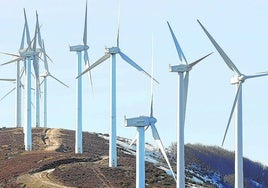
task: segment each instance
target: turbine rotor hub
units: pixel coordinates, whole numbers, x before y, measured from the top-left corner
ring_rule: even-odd
[[[240,75],[235,75],[231,78],[230,83],[233,84],[237,84],[241,82],[244,82],[246,80],[246,76],[242,74]]]
[[[157,121],[157,119],[153,117],[150,117],[149,121],[150,125],[153,124],[155,124]]]

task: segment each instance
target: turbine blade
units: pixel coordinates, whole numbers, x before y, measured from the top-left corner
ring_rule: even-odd
[[[86,49],[84,52],[84,61],[85,65],[88,65],[89,63],[88,64],[89,60],[88,53]]]
[[[153,117],[153,94],[151,97],[151,104],[150,107],[151,105],[150,112],[150,117]]]
[[[151,64],[152,62],[151,69],[151,74],[153,78],[154,75],[154,39],[152,34],[152,60]],[[150,117],[153,117],[153,80],[151,77],[151,104],[150,113]]]
[[[162,142],[160,138],[157,130],[154,124],[152,124],[151,127],[152,133],[155,140],[162,154],[165,159],[172,174],[176,182],[176,177],[172,169],[171,165],[167,156]]]
[[[47,72],[49,73],[49,69],[48,65],[46,52],[45,48],[44,39],[42,42],[43,46],[42,44],[42,48],[44,55],[44,65]]]
[[[138,136],[137,132],[134,138],[131,143],[130,142],[129,148],[135,143],[136,143]]]
[[[23,75],[25,70],[23,67],[20,73],[20,77],[21,79]]]
[[[40,84],[42,86],[46,78],[46,76],[44,76],[44,77]]]
[[[33,102],[31,102],[32,108],[35,109],[35,104],[34,106]]]
[[[259,77],[268,76],[268,72],[260,72],[252,75],[248,75],[247,74],[246,79],[255,78]]]
[[[231,60],[227,55],[221,48],[214,39],[205,28],[201,23],[199,20],[197,20],[201,27],[212,43],[223,59],[229,68],[234,72],[239,75],[241,75],[240,71],[237,68]]]
[[[25,22],[26,36],[28,46],[32,45],[31,44],[31,40],[29,31],[27,17],[26,16],[26,12],[24,8],[24,14]]]
[[[84,61],[87,68],[91,67],[90,66],[89,62],[88,53],[86,49],[84,52]],[[93,87],[93,83],[91,71],[90,70],[88,71],[89,83],[91,84],[92,92],[94,93]]]
[[[50,61],[51,62],[53,63],[53,61],[47,54],[45,48],[44,40],[42,40],[43,45],[42,50],[44,54],[44,62],[45,60],[47,65],[48,64],[47,57]],[[48,69],[48,66],[47,67]]]
[[[184,60],[187,65],[188,65],[188,63],[179,44],[173,31],[169,23],[170,22],[167,22],[168,26],[174,42],[175,46],[177,50],[177,52],[181,62]]]
[[[21,57],[19,55],[5,52],[0,52],[0,54],[2,54],[15,57]]]
[[[38,39],[38,43],[40,48],[42,48],[42,40],[41,35],[39,22],[37,10],[36,12],[36,21],[37,33],[38,37],[37,35]]]
[[[81,76],[95,67],[106,60],[111,56],[110,54],[106,54],[103,56],[93,64],[85,70],[79,75],[75,78],[77,78]]]
[[[84,45],[87,45],[87,1],[86,4],[85,17],[84,30],[83,41]]]
[[[38,59],[37,61],[36,57],[34,57],[33,65],[35,74],[35,78],[39,78],[39,68]]]
[[[93,88],[93,82],[91,70],[89,70],[88,73],[89,83],[90,83],[93,95],[94,95],[94,88],[93,90],[94,86]],[[87,68],[91,67],[90,66],[89,61],[86,65]]]
[[[1,98],[0,101],[1,101],[14,91],[16,88],[15,86],[13,89],[12,89]]]
[[[20,57],[15,59],[14,59],[2,64],[0,64],[0,66],[6,65],[17,61],[22,60],[22,58]]]
[[[37,36],[39,31],[38,30],[39,26],[38,19],[37,11],[36,14],[36,21],[35,32],[34,36],[33,49],[34,53],[36,50]],[[35,54],[34,56],[36,56]]]
[[[117,23],[118,21],[117,35],[117,46],[119,49],[119,41],[120,43],[119,39],[120,35],[119,37],[120,33],[119,35],[120,31],[120,0],[118,0],[118,18]]]
[[[15,79],[0,79],[0,81],[8,81],[13,82],[17,80]]]
[[[40,81],[39,77],[40,79],[39,74],[39,63],[37,58],[36,55],[34,55],[33,60],[33,65],[35,74],[35,78],[37,82],[38,86],[37,88],[39,91],[40,92],[41,91],[40,86]]]
[[[20,48],[21,51],[24,47],[25,31],[26,27],[25,29],[25,24],[24,24],[22,38]]]
[[[137,64],[122,52],[120,51],[119,50],[119,54],[121,57],[123,59],[128,63],[139,71],[141,71],[146,74],[149,78],[151,78],[156,82],[159,84],[159,82],[148,73],[144,70]]]
[[[69,88],[69,86],[64,83],[60,80],[49,73],[48,76],[52,77],[54,79],[66,87]]]
[[[239,94],[241,89],[242,83],[241,81],[238,86],[234,101],[231,111],[228,121],[226,129],[224,135],[222,142],[222,147],[223,145],[225,140],[229,127],[233,114],[234,110],[235,109]]]
[[[204,59],[213,53],[212,51],[211,53],[210,53],[203,57],[199,59],[194,62],[189,64],[189,65],[191,68]]]

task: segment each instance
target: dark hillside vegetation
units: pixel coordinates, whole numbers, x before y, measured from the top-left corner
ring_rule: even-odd
[[[83,135],[83,154],[74,154],[74,148],[75,132],[71,130],[35,128],[32,130],[33,134],[33,151],[29,152],[24,151],[23,140],[23,130],[15,128],[0,128],[0,187],[49,187],[59,185],[78,187],[135,187],[135,180],[136,176],[135,165],[135,150],[130,152],[125,146],[118,145],[118,168],[108,168],[108,141],[106,138],[110,135],[84,132]],[[197,144],[188,144],[185,146],[186,178],[186,187],[222,187],[231,188],[234,182],[234,153],[224,150],[220,147],[208,146]],[[252,161],[248,159],[244,159],[245,188],[263,188],[268,187],[268,169],[261,164]],[[174,179],[163,170],[158,168],[163,166],[162,159],[154,158],[158,163],[154,163],[146,162],[146,187],[176,187]],[[118,142],[122,142],[128,145],[127,139],[118,138]],[[159,151],[155,149],[149,152],[153,154],[152,156],[161,156],[154,153]],[[174,159],[172,164],[174,172],[176,170],[176,162]],[[174,152],[169,154],[175,159]],[[133,151],[134,155],[129,155]]]
[[[192,145],[194,144],[187,144],[185,148],[186,156],[186,164],[189,165],[194,164],[192,163],[198,164],[203,167],[210,171],[214,171],[220,173],[228,183],[233,184],[234,180],[234,153],[215,146],[206,146],[198,144]],[[246,158],[245,157],[243,162],[244,168],[244,176],[247,182],[252,180],[257,182],[261,184],[266,187],[268,187],[268,168],[258,162],[254,162]]]

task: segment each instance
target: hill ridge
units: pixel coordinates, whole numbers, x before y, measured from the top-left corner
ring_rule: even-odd
[[[94,133],[83,132],[83,154],[74,154],[74,144],[75,132],[71,130],[47,128],[33,128],[33,151],[29,152],[24,152],[22,129],[14,128],[2,128],[0,131],[0,165],[2,169],[0,173],[0,187],[10,186],[45,187],[50,186],[44,182],[51,181],[61,186],[76,187],[98,186],[109,187],[135,187],[135,144],[131,148],[127,147],[131,140],[126,138],[117,137],[118,163],[118,168],[108,168],[108,134]],[[227,151],[219,147],[211,146],[206,146],[199,144],[185,144],[186,176],[187,187],[195,186],[198,187],[232,187],[234,178],[233,173],[233,152]],[[149,145],[146,151],[146,187],[175,187],[175,182],[168,173],[162,158],[157,149]],[[244,159],[245,177],[245,187],[254,187],[259,188],[268,187],[268,169],[263,165],[253,162],[248,159]],[[46,178],[43,182],[29,181],[29,178],[38,176]],[[172,166],[174,171],[176,168],[176,161],[173,160]],[[171,159],[174,153],[168,152]]]

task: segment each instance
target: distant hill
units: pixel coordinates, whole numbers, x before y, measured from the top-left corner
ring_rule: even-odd
[[[74,146],[75,132],[70,130],[35,128],[32,130],[33,134],[33,151],[29,152],[24,152],[22,129],[12,128],[2,128],[0,131],[0,187],[87,187],[135,187],[135,145],[129,148],[130,139],[117,137],[118,153],[118,168],[108,168],[108,141],[109,135],[83,132],[83,154],[74,154]],[[226,151],[218,147],[189,144],[185,146],[186,174],[186,179],[187,187],[232,187],[234,179],[234,153]],[[147,143],[146,148],[146,187],[176,187],[174,179],[170,176],[165,164],[158,150]],[[247,159],[244,159],[244,174],[246,178],[245,187],[255,188],[261,188],[268,187],[268,169],[259,163],[255,163]],[[176,161],[173,161],[173,170],[176,171]]]
[[[195,166],[197,165],[203,169],[202,171],[209,172],[215,172],[220,175],[220,182],[226,187],[233,187],[234,181],[234,152],[227,151],[219,147],[208,146],[187,144],[185,148],[187,169],[191,169],[191,166]],[[250,160],[244,157],[244,175],[245,187],[252,188],[259,187],[264,188],[268,188],[268,168],[261,164]]]

